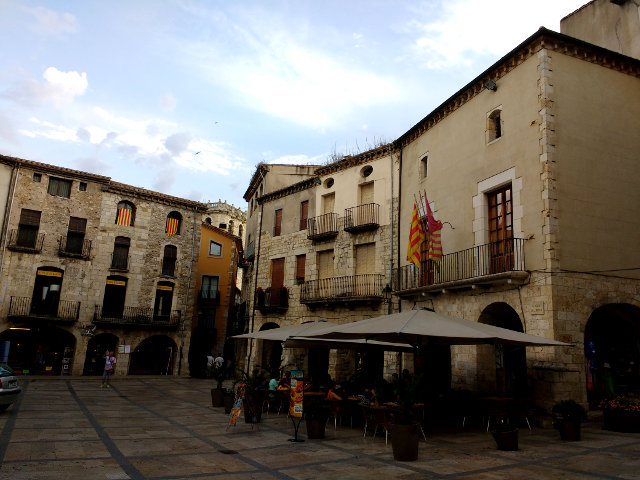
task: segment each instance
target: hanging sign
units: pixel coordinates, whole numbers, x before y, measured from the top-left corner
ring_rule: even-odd
[[[304,372],[300,370],[291,370],[291,386],[290,409],[290,417],[301,418],[303,413],[304,378]]]

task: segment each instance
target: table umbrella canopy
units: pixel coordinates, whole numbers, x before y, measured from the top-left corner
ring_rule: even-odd
[[[392,351],[412,351],[412,346],[407,344],[383,342],[374,340],[370,341],[363,339],[351,339],[333,340],[318,338],[309,338],[308,336],[320,331],[324,331],[327,327],[336,327],[340,325],[327,321],[313,321],[300,324],[232,336],[232,338],[241,339],[258,339],[285,342],[285,348],[306,348],[310,347],[329,348],[340,348],[363,349],[374,348]]]
[[[547,338],[439,314],[430,309],[415,309],[407,311],[375,317],[355,322],[339,325],[327,325],[322,329],[298,336],[307,339],[320,338],[335,340],[360,339],[368,342],[372,341],[408,344],[417,347],[424,345],[459,345],[492,344],[498,343],[527,346],[572,346],[566,343]]]

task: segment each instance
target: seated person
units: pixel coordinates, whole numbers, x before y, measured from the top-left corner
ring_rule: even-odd
[[[328,392],[327,390],[326,400],[329,400],[342,401],[342,397],[337,393],[335,391],[336,386],[333,382],[329,387]]]
[[[269,394],[269,398],[275,398],[277,389],[279,384],[278,380],[276,377],[272,377],[268,385]]]

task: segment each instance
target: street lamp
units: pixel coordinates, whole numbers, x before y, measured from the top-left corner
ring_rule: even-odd
[[[391,296],[392,290],[389,284],[386,284],[386,285],[382,291],[384,299],[384,303],[388,303],[388,314],[391,314],[392,306],[392,298]]]

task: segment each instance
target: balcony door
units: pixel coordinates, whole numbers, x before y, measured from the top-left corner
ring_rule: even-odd
[[[280,292],[284,285],[284,266],[285,258],[279,258],[277,259],[273,259],[271,265],[272,269],[271,282],[271,288],[269,298],[266,305],[275,306],[280,305],[280,300],[281,296]]]
[[[127,278],[120,276],[108,276],[106,282],[103,303],[102,316],[109,318],[122,318],[124,311],[127,283]]]
[[[354,220],[356,225],[365,225],[373,222],[373,218],[371,206],[374,202],[374,182],[370,182],[359,186],[359,207],[357,210],[357,216]]]
[[[156,289],[156,294],[154,306],[154,320],[169,321],[171,312],[173,294],[174,284],[170,282],[158,282]]]
[[[375,282],[374,278],[375,270],[375,243],[362,244],[355,247],[355,272],[356,276],[354,284],[354,290],[353,295],[362,296],[367,296],[381,293],[379,292],[374,292]]]
[[[499,273],[509,271],[513,269],[514,254],[513,249],[513,235],[512,194],[511,184],[488,194],[489,218],[489,237],[490,243],[489,252],[491,273]]]
[[[63,276],[63,270],[51,267],[42,267],[37,269],[31,305],[31,314],[40,315],[53,316],[57,315],[60,298],[60,293]]]
[[[333,291],[332,286],[334,274],[334,250],[327,250],[325,251],[318,252],[318,259],[317,263],[318,267],[318,297],[323,298],[327,298],[333,296]]]

